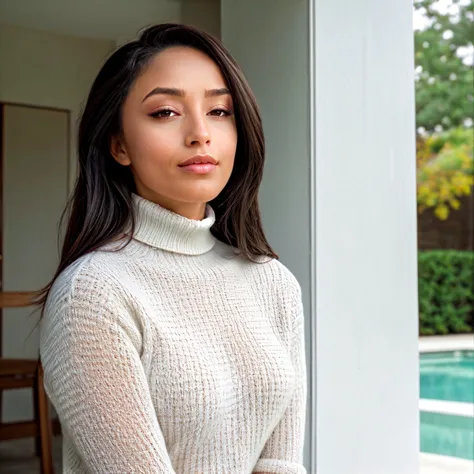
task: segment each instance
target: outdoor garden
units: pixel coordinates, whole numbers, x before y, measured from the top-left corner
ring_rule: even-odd
[[[462,217],[465,222],[461,227],[463,235],[447,244],[441,239],[419,249],[419,335],[441,335],[473,332],[474,322],[474,172],[473,147],[474,80],[473,73],[474,1],[453,0],[444,2],[429,0],[415,0],[415,14],[424,18],[423,27],[415,30],[416,119],[417,133],[417,195],[419,220],[432,213],[432,222],[439,232],[453,232],[453,226],[448,223]]]

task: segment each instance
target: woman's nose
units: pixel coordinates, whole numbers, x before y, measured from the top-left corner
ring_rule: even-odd
[[[211,140],[210,133],[208,128],[204,120],[200,119],[196,120],[195,118],[190,125],[188,133],[185,140],[187,147],[209,145]]]

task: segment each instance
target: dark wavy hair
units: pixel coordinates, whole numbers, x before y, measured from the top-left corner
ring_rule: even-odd
[[[258,202],[258,193],[262,178],[264,163],[264,140],[261,119],[255,98],[239,66],[222,44],[212,36],[193,27],[179,24],[166,23],[150,27],[141,32],[137,40],[128,43],[119,48],[105,61],[92,86],[79,124],[78,143],[79,170],[73,194],[62,216],[62,222],[68,214],[67,226],[58,267],[52,281],[37,294],[36,303],[43,309],[53,283],[63,270],[82,256],[95,250],[123,234],[131,222],[133,232],[135,225],[132,203],[132,194],[136,189],[130,169],[117,163],[110,154],[110,138],[121,132],[122,124],[121,116],[122,106],[133,83],[153,58],[165,49],[174,46],[185,46],[194,48],[207,54],[219,67],[233,98],[238,138],[234,168],[227,184],[220,194],[210,203],[216,213],[216,220],[211,231],[217,239],[238,249],[243,257],[253,261],[263,256],[278,258],[269,244],[263,232]]]

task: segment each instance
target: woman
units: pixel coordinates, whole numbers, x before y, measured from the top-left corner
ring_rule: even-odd
[[[305,473],[302,457],[306,396],[306,374],[301,296],[298,282],[276,258],[263,233],[257,200],[265,160],[262,127],[255,99],[239,67],[217,39],[188,26],[165,24],[146,29],[137,40],[120,47],[105,63],[92,86],[80,124],[78,141],[79,171],[59,267],[51,285],[43,291],[40,350],[46,390],[58,414],[64,435],[63,463],[65,473],[202,473],[244,474],[249,473]]]

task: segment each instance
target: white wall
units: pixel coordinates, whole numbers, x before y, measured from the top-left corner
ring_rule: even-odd
[[[261,106],[268,146],[266,174],[261,196],[264,226],[278,253],[302,283],[307,313],[307,343],[312,393],[308,415],[313,426],[306,438],[305,464],[310,474],[413,474],[418,473],[418,389],[416,223],[412,4],[410,0],[365,1],[290,0],[222,0],[222,38],[244,68]]]
[[[70,183],[74,179],[76,171],[75,145],[76,123],[90,86],[104,59],[115,46],[113,41],[87,39],[55,34],[36,30],[0,24],[0,102],[10,102],[66,109],[71,111],[71,152]]]
[[[309,172],[310,168],[309,137],[309,117],[308,6],[306,1],[270,0],[221,0],[222,38],[243,69],[257,98],[262,113],[267,149],[265,170],[260,197],[264,228],[270,241],[284,264],[292,270],[302,286],[307,320],[306,331],[306,340],[308,368],[310,363],[310,203]],[[305,463],[309,473],[310,423],[310,409],[311,401],[309,395],[306,436]]]

